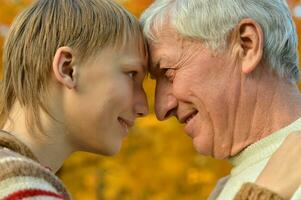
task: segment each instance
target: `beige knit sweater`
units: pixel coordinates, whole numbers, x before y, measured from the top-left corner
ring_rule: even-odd
[[[72,199],[60,180],[48,169],[40,164],[32,152],[24,144],[17,140],[14,136],[9,133],[0,130],[0,199],[7,200],[19,200],[24,199],[28,200],[33,199],[49,199],[62,199],[67,200]]]
[[[223,179],[219,182],[209,198],[211,200],[233,200],[235,196],[239,191],[243,184],[247,182],[254,182],[263,169],[273,153],[278,149],[287,136],[291,133],[295,131],[301,130],[301,117],[299,119],[277,131],[257,142],[249,146],[237,155],[230,160],[234,167],[233,167],[229,176]],[[301,200],[301,187],[292,195],[292,200]],[[268,198],[257,198],[260,199],[270,199]]]

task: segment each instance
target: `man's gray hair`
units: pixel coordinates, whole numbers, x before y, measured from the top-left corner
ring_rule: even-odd
[[[244,18],[251,18],[257,22],[262,28],[264,35],[264,61],[270,65],[282,78],[287,78],[292,81],[298,81],[299,77],[297,43],[297,36],[295,27],[289,9],[285,0],[157,0],[141,15],[141,21],[147,38],[152,41],[156,41],[156,33],[164,31],[164,27],[169,23],[174,29],[184,37],[196,39],[200,40],[209,47],[215,50],[224,50],[227,46],[227,39],[237,24]]]

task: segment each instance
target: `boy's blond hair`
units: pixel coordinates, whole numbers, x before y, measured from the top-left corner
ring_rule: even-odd
[[[27,125],[31,128],[37,128],[41,129],[40,114],[40,108],[50,115],[47,105],[47,85],[50,78],[53,58],[58,48],[64,46],[68,46],[75,50],[80,56],[82,62],[94,55],[100,50],[110,45],[117,47],[121,45],[125,45],[132,38],[141,44],[145,44],[139,23],[134,16],[129,13],[116,3],[110,0],[38,0],[31,6],[20,14],[13,23],[4,47],[4,77],[1,85],[0,110],[0,127],[1,129],[9,118],[9,114],[16,100],[26,111]],[[146,48],[142,45],[136,45],[140,47],[146,54]]]

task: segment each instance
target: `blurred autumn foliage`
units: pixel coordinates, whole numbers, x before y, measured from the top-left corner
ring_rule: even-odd
[[[111,157],[104,157],[80,152],[75,154],[68,159],[58,174],[66,185],[76,200],[93,200],[97,199],[112,200],[168,200],[172,199],[189,200],[199,200],[206,199],[218,179],[228,173],[230,168],[226,161],[219,161],[206,157],[198,155],[193,148],[191,142],[175,119],[171,119],[164,122],[158,122],[152,111],[147,117],[138,120],[130,135],[124,142],[122,150],[117,156]],[[9,25],[16,14],[32,1],[30,0],[0,0],[0,46],[2,47],[4,36],[6,33]],[[153,0],[119,0],[119,2],[129,9],[133,13],[138,16]],[[150,80],[145,80],[145,86],[148,96],[150,107],[153,108],[154,102],[154,81]],[[300,4],[300,0],[290,0],[290,5],[293,11]],[[301,18],[295,17],[297,28],[301,26]],[[1,48],[0,56],[2,61],[2,48]],[[298,28],[299,36],[301,30]]]

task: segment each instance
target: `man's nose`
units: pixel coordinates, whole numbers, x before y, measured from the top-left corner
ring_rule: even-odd
[[[170,117],[176,115],[177,103],[178,105],[176,97],[173,95],[172,90],[172,85],[170,84],[166,84],[158,82],[156,83],[155,102],[155,112],[157,117],[159,121],[165,120]]]
[[[134,112],[137,118],[138,117],[142,117],[148,114],[149,112],[149,108],[147,99],[146,94],[143,88],[141,87],[135,95],[134,100]]]

